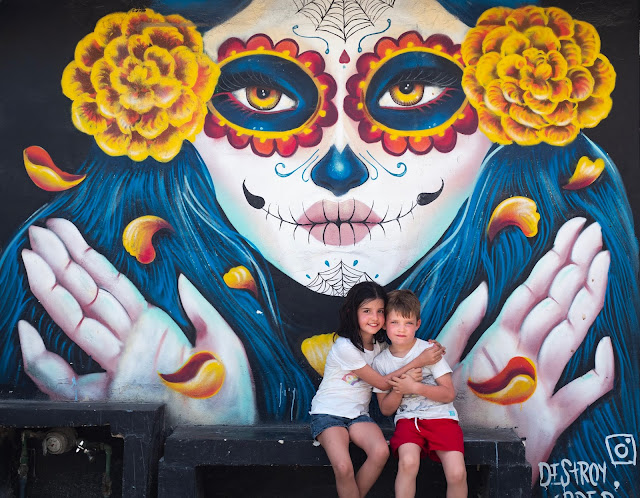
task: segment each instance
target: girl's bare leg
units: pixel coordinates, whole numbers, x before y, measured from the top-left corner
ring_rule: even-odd
[[[416,491],[416,480],[420,465],[421,448],[417,444],[411,443],[405,443],[399,446],[398,451],[399,462],[398,463],[398,471],[395,483],[395,494],[396,498],[414,498]]]
[[[358,487],[355,479],[353,466],[349,451],[349,433],[345,427],[330,427],[322,432],[317,438],[324,449],[331,463],[335,475],[337,492],[340,498],[360,498]]]
[[[457,451],[435,451],[442,462],[447,482],[447,498],[467,498],[468,491],[467,482],[467,477],[464,456],[461,452]]]
[[[359,492],[360,498],[364,498],[380,475],[389,457],[389,450],[388,445],[378,425],[372,422],[360,422],[354,424],[349,427],[349,435],[354,443],[365,451],[367,458],[357,473],[355,478]]]

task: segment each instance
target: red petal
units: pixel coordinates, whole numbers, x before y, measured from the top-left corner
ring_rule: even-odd
[[[299,48],[297,44],[294,40],[290,39],[285,39],[278,42],[275,46],[275,51],[282,52],[288,51],[290,57],[295,58],[297,57]]]
[[[393,140],[390,134],[385,132],[383,135],[382,141],[383,149],[390,154],[397,156],[401,155],[407,150],[408,142],[407,138],[399,136]]]
[[[322,139],[323,134],[322,130],[319,126],[315,125],[311,127],[311,132],[307,134],[303,132],[296,135],[298,143],[301,147],[313,147],[318,145]]]
[[[208,113],[205,118],[204,127],[204,131],[206,135],[212,138],[220,138],[226,135],[227,130],[226,126],[222,126],[218,123],[216,118],[210,113]]]
[[[423,46],[434,49],[436,46],[440,46],[443,52],[449,54],[453,53],[453,49],[454,45],[452,40],[448,36],[441,34],[435,34],[428,37]]]
[[[478,118],[477,113],[473,107],[469,104],[468,104],[459,115],[457,120],[452,125],[454,129],[458,132],[466,135],[470,135],[474,133],[477,129],[478,125]]]
[[[316,76],[316,78],[321,86],[326,86],[324,93],[325,100],[331,100],[335,96],[337,89],[335,81],[332,76],[327,73],[322,73]]]
[[[422,46],[423,40],[421,36],[418,32],[414,31],[410,31],[403,34],[399,37],[398,42],[398,46],[402,49],[407,48],[411,43],[413,47],[414,46]]]
[[[238,53],[246,50],[243,42],[239,39],[234,37],[228,39],[222,43],[218,50],[218,61],[221,61],[232,55],[232,52]]]
[[[449,152],[454,149],[457,141],[457,133],[451,126],[445,130],[443,135],[436,135],[432,136],[434,143],[434,147],[440,152],[445,153]]]
[[[279,154],[283,157],[288,157],[292,155],[297,149],[297,141],[295,136],[291,136],[286,140],[280,138],[276,139],[276,147]]]
[[[266,35],[262,34],[256,34],[251,37],[247,42],[246,46],[247,50],[257,50],[261,48],[265,50],[273,50],[273,43],[270,37]]]
[[[343,103],[345,113],[354,121],[361,121],[365,117],[364,113],[362,109],[358,109],[358,104],[360,103],[360,99],[350,96],[346,96]]]
[[[379,57],[372,53],[366,53],[359,58],[356,65],[358,72],[364,75],[368,74],[371,68],[371,63],[376,63],[380,61]]]
[[[325,102],[323,108],[320,112],[324,112],[324,116],[320,115],[316,123],[320,126],[323,127],[333,126],[337,122],[338,114],[337,110],[335,106],[332,102]]]
[[[355,74],[348,79],[346,84],[346,88],[349,95],[354,96],[360,96],[361,94],[360,83],[364,80],[364,76],[359,74]]]
[[[360,136],[365,142],[369,143],[373,143],[378,141],[381,139],[383,132],[380,128],[376,127],[370,123],[367,119],[363,119],[359,124],[358,129]]]
[[[417,154],[426,154],[432,149],[433,145],[433,141],[431,137],[427,136],[428,137],[410,137],[408,143],[409,149]]]
[[[298,56],[298,61],[306,67],[315,75],[324,72],[325,67],[325,63],[323,59],[318,52],[312,51],[307,51]]]
[[[241,149],[245,148],[248,144],[250,140],[250,135],[238,135],[235,129],[229,128],[227,133],[227,137],[229,142],[233,147],[237,149]]]
[[[251,147],[255,154],[260,156],[267,157],[271,156],[275,151],[275,139],[265,139],[263,143],[258,137],[253,137],[251,141]]]

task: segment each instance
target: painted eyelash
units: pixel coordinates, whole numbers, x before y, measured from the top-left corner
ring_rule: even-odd
[[[288,95],[286,91],[271,78],[263,73],[253,71],[234,74],[221,74],[218,83],[218,93],[234,92],[235,91],[248,86],[262,86],[272,88]]]
[[[418,82],[423,83],[428,86],[449,87],[455,86],[459,81],[454,75],[446,74],[439,70],[428,68],[414,68],[414,69],[402,71],[395,76],[387,83],[385,91],[392,87],[403,83],[412,82]]]

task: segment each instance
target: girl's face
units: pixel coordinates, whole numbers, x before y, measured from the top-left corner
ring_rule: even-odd
[[[359,330],[364,342],[366,342],[367,336],[374,336],[384,326],[385,320],[385,307],[383,299],[377,299],[366,301],[361,304],[357,311],[357,315]]]
[[[233,226],[278,269],[315,292],[343,296],[358,281],[371,280],[384,285],[399,277],[429,251],[445,232],[473,188],[483,159],[491,143],[477,128],[475,112],[471,111],[461,86],[462,64],[457,48],[468,28],[433,0],[395,2],[394,6],[375,13],[371,26],[354,17],[342,31],[329,24],[317,26],[303,2],[255,0],[245,10],[204,36],[205,50],[219,64],[221,71],[204,130],[194,141],[211,174],[220,206]]]

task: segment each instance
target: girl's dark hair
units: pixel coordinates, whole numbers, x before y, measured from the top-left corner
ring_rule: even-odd
[[[336,331],[336,335],[349,339],[359,350],[364,351],[362,340],[360,335],[357,314],[358,309],[363,303],[377,299],[382,299],[386,308],[387,300],[387,294],[383,287],[376,283],[369,281],[365,281],[357,284],[348,291],[346,298],[339,311],[339,325]],[[375,342],[384,342],[386,338],[384,330],[382,328],[374,337]]]

